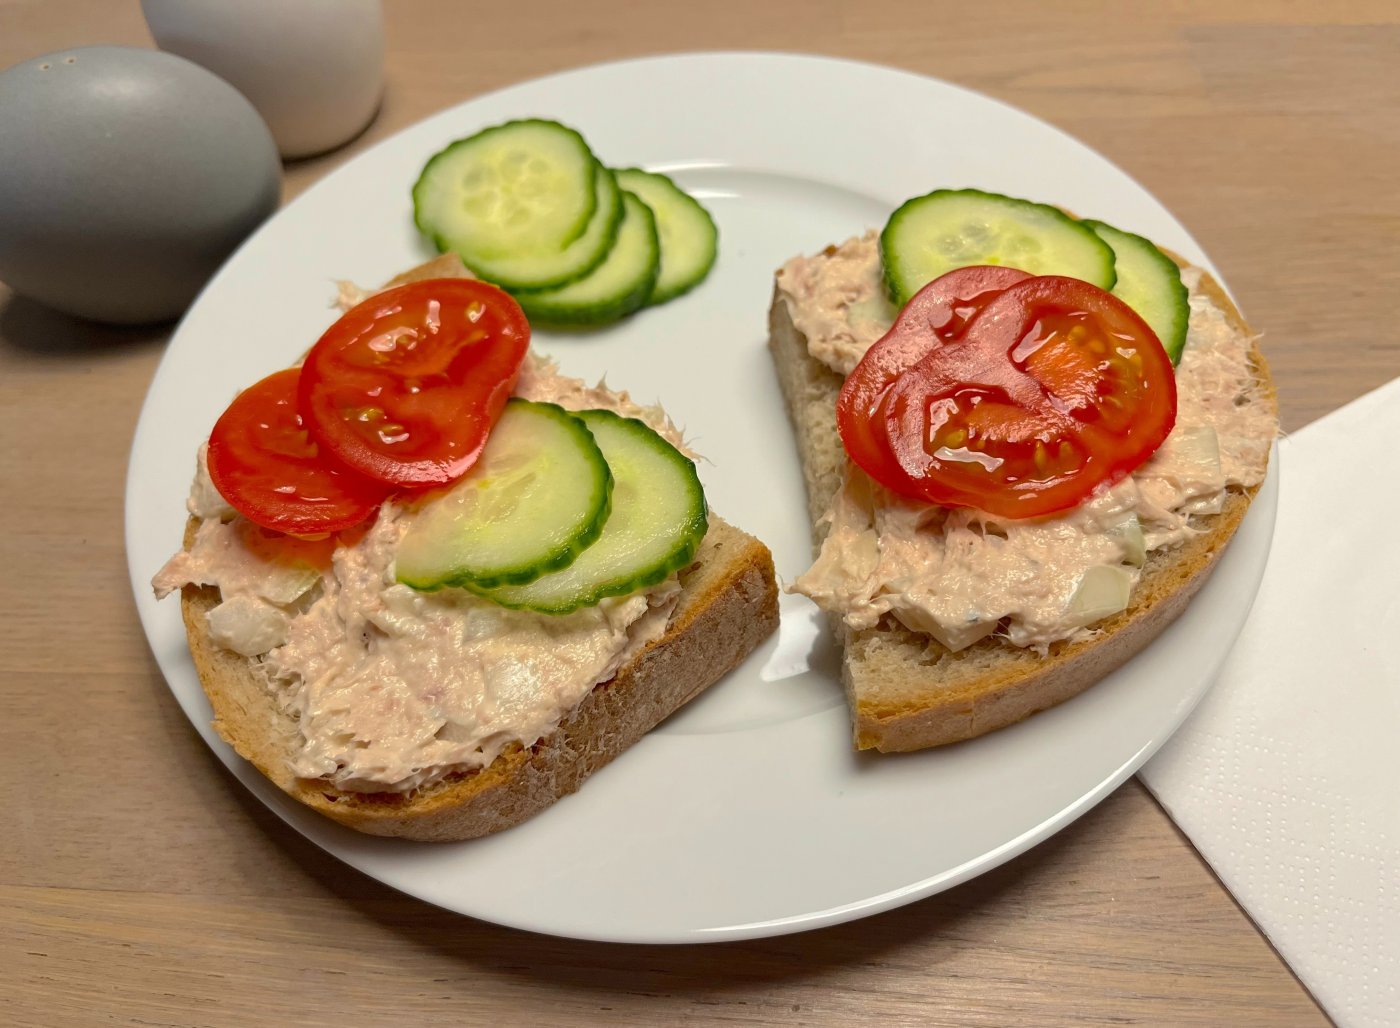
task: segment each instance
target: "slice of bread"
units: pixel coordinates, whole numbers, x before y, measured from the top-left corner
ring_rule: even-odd
[[[596,686],[554,732],[529,748],[513,745],[483,770],[451,775],[409,794],[347,792],[320,780],[297,778],[288,764],[299,743],[296,721],[279,707],[255,661],[219,647],[209,637],[206,614],[220,601],[217,588],[186,586],[182,592],[183,617],[199,680],[214,709],[214,729],[239,753],[288,795],[338,822],[368,834],[431,841],[467,840],[516,825],[568,794],[680,707],[732,670],[778,625],[777,598],[771,553],[759,541],[711,515],[709,529],[693,564],[680,574],[681,594],[663,637],[649,644],[607,681]],[[191,519],[184,544],[190,547],[198,521]]]
[[[1178,547],[1151,552],[1128,608],[1094,626],[1101,631],[1084,640],[1052,644],[1046,656],[1008,644],[995,634],[954,653],[926,635],[911,631],[887,613],[873,629],[855,630],[831,617],[842,652],[842,678],[851,711],[856,748],[891,752],[908,751],[966,740],[1011,724],[1077,695],[1136,654],[1176,618],[1205,580],[1242,519],[1256,490],[1231,488],[1220,513],[1200,519],[1206,530]],[[795,433],[807,489],[816,550],[826,533],[821,519],[845,477],[847,460],[836,425],[835,404],[844,378],[809,354],[806,336],[796,327],[779,282],[770,309],[770,347]],[[1250,333],[1244,320],[1218,284],[1205,274],[1200,287],[1239,332]],[[1265,361],[1254,346],[1251,355],[1258,379],[1257,402],[1276,405]]]
[[[369,793],[344,791],[323,780],[299,778],[290,770],[290,759],[300,745],[296,721],[281,710],[255,661],[219,647],[209,636],[207,615],[221,600],[217,588],[186,586],[182,591],[183,618],[198,677],[215,713],[213,727],[234,749],[288,795],[340,823],[369,834],[427,841],[448,841],[475,838],[516,825],[570,793],[677,709],[726,675],[778,626],[777,591],[771,554],[762,543],[710,513],[708,531],[691,566],[678,574],[682,589],[663,636],[647,645],[605,682],[598,684],[552,733],[528,748],[513,744],[486,768],[450,775],[410,793]],[[444,254],[394,277],[380,289],[428,279],[471,276],[456,254]],[[342,281],[338,305],[347,310],[373,293]],[[183,544],[189,549],[200,521],[190,519]]]

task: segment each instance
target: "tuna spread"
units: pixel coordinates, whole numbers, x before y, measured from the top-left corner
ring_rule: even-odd
[[[424,594],[395,581],[394,550],[415,515],[411,508],[386,500],[372,526],[313,543],[269,532],[234,514],[209,481],[202,448],[188,510],[201,521],[189,549],[174,556],[152,580],[158,597],[190,584],[218,586],[221,601],[209,614],[210,636],[218,645],[253,658],[282,709],[297,720],[302,745],[290,760],[293,773],[358,791],[409,791],[454,772],[488,766],[512,741],[528,747],[552,731],[590,692],[665,630],[681,589],[675,575],[653,588],[559,617],[511,610],[453,588]],[[679,446],[680,435],[658,408],[643,408],[621,394],[561,376],[551,363],[528,355],[516,386],[517,395],[573,408],[602,407],[642,419]]]
[[[1182,277],[1190,292],[1190,322],[1184,353],[1177,370],[1178,412],[1176,427],[1161,448],[1136,472],[1097,492],[1090,501],[1064,514],[1021,521],[1000,519],[980,511],[924,505],[889,493],[848,461],[844,482],[820,524],[827,531],[815,565],[791,585],[855,629],[871,628],[886,614],[956,651],[998,631],[1010,643],[1044,653],[1053,642],[1087,637],[1097,622],[1125,608],[1149,551],[1178,545],[1202,529],[1196,517],[1221,511],[1228,487],[1252,487],[1262,482],[1276,426],[1273,402],[1260,402],[1249,356],[1253,340],[1237,330],[1200,287],[1201,270],[1186,269]],[[891,325],[894,313],[884,296],[876,232],[871,232],[811,257],[794,258],[779,271],[778,286],[796,328],[806,337],[810,356],[845,376]]]

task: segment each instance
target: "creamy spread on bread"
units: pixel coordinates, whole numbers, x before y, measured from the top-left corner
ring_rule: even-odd
[[[1185,269],[1182,277],[1190,292],[1189,332],[1177,374],[1178,408],[1176,427],[1157,452],[1132,474],[1099,489],[1088,502],[1062,514],[1027,520],[1005,520],[975,509],[932,506],[904,499],[879,486],[848,460],[845,477],[821,522],[827,531],[817,561],[789,587],[841,617],[853,629],[871,628],[886,615],[956,651],[996,632],[1015,645],[1045,652],[1053,642],[1087,637],[1096,623],[1126,607],[1148,552],[1177,545],[1203,530],[1196,518],[1221,511],[1228,489],[1256,486],[1262,481],[1277,424],[1272,403],[1258,402],[1250,355],[1253,340],[1239,331],[1201,289],[1201,270]],[[805,336],[810,355],[844,377],[891,326],[895,312],[885,300],[876,232],[867,233],[811,257],[794,258],[780,270],[776,284],[796,328]]]
[[[422,593],[395,581],[394,551],[415,516],[412,506],[386,500],[371,526],[312,543],[261,529],[232,511],[209,482],[203,447],[187,508],[201,520],[189,549],[174,556],[152,580],[159,597],[189,584],[218,586],[221,602],[208,613],[210,638],[218,645],[254,659],[283,710],[296,719],[302,743],[290,762],[295,774],[359,792],[409,791],[454,773],[488,766],[511,742],[528,747],[550,733],[591,691],[665,631],[681,589],[675,575],[655,587],[559,616],[511,610],[457,588]],[[603,408],[643,420],[679,446],[681,435],[658,408],[637,406],[626,395],[559,375],[552,363],[530,355],[521,369],[515,395],[572,409]]]

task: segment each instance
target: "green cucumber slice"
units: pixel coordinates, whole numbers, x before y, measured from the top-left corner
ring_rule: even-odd
[[[887,284],[894,301],[902,307],[924,285],[947,272],[963,266],[988,264],[1015,267],[1034,275],[1061,275],[1080,279],[1108,290],[1115,285],[1114,251],[1090,229],[1053,207],[973,189],[943,190],[910,199],[893,213],[881,234],[880,246]]]
[[[655,584],[691,562],[707,530],[707,511],[703,491],[693,463],[643,422],[606,411],[592,410],[578,413],[600,446],[614,477],[613,509],[600,537],[564,570],[546,575],[530,583],[486,590],[482,593],[503,606],[561,615],[614,595],[622,595]]]
[[[1186,337],[1190,313],[1188,291],[1181,278],[1179,267],[1172,259],[1147,239],[1095,220],[1086,220],[1082,222],[1114,249],[1117,280],[1111,291],[1135,310],[1156,333],[1173,364],[1179,363]]]
[[[455,251],[477,275],[508,288],[539,288],[557,285],[584,275],[603,259],[614,237],[621,210],[616,183],[599,164],[578,132],[551,121],[529,119],[496,126],[454,143],[430,159],[413,188],[415,222],[441,251]]]
[[[459,480],[422,507],[398,545],[395,561],[397,581],[417,589],[430,590],[451,586],[482,588],[531,581],[566,566],[599,537],[609,517],[613,480],[607,462],[585,423],[557,405],[514,398],[508,401],[475,465]]]
[[[597,164],[595,183],[596,210],[582,235],[561,251],[551,252],[521,253],[493,259],[489,265],[472,268],[481,276],[509,290],[555,287],[582,278],[603,262],[614,244],[623,214],[621,191],[611,173]]]
[[[665,175],[631,168],[614,171],[619,185],[639,197],[655,215],[660,244],[660,271],[647,303],[651,305],[663,303],[690,290],[707,276],[717,257],[718,228],[708,211],[693,197],[684,191]]]
[[[587,326],[611,322],[635,311],[646,303],[657,279],[661,258],[656,222],[650,209],[632,193],[623,191],[623,218],[614,243],[603,262],[582,278],[550,290],[516,290],[514,295],[531,321],[558,325]]]
[[[594,213],[596,161],[580,133],[551,121],[526,119],[495,126],[449,145],[429,160],[414,187],[415,216],[422,231],[463,244],[471,253],[492,256],[527,248],[561,248],[580,236]]]

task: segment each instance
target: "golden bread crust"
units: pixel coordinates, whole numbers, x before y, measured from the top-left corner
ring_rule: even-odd
[[[428,841],[472,839],[518,824],[569,793],[685,703],[729,672],[778,626],[777,597],[771,554],[759,541],[711,515],[710,528],[692,565],[681,573],[682,594],[663,638],[651,643],[608,681],[597,686],[554,733],[528,748],[513,746],[482,771],[449,777],[411,794],[365,794],[339,790],[325,781],[296,778],[287,764],[299,741],[294,719],[281,711],[256,662],[216,646],[208,637],[207,613],[220,599],[216,588],[185,587],[182,594],[182,611],[193,658],[202,686],[214,710],[213,728],[238,752],[284,792],[322,814],[364,833]],[[188,547],[197,522],[192,519],[185,539]]]
[[[215,712],[214,729],[238,752],[284,792],[322,814],[364,833],[429,841],[464,840],[516,825],[569,793],[679,707],[724,676],[778,626],[777,593],[771,554],[762,543],[711,514],[708,532],[691,566],[680,574],[682,593],[664,634],[591,692],[555,732],[528,749],[515,745],[482,770],[449,777],[410,794],[346,792],[323,781],[296,778],[287,761],[299,744],[296,721],[281,711],[256,662],[215,645],[208,635],[207,614],[219,601],[218,589],[188,586],[182,592],[182,612],[191,651],[202,686]],[[427,279],[472,276],[455,254],[443,254],[392,278],[382,289]],[[199,521],[190,519],[183,544],[190,548]]]

